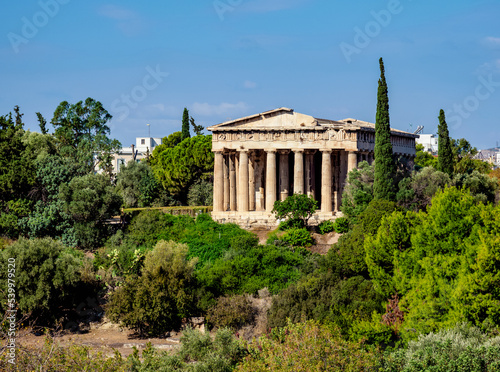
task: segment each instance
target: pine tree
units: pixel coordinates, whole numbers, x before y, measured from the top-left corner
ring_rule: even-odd
[[[187,108],[184,108],[182,123],[182,140],[187,139],[185,138],[190,138],[190,133],[189,129],[190,125],[190,121],[189,112]]]
[[[441,109],[439,114],[438,137],[438,170],[448,174],[452,177],[454,164],[453,158],[453,154],[451,144],[451,140],[449,136],[449,132],[445,118],[444,110]]]
[[[384,64],[381,57],[379,61],[380,64],[381,76],[378,82],[377,108],[375,130],[375,164],[374,187],[374,198],[378,199],[395,200],[396,190],[394,179],[396,171],[396,166],[393,157],[393,152],[391,140],[391,135],[389,113],[389,104],[387,82],[386,84]]]

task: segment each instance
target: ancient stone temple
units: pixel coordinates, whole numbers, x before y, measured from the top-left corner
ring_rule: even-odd
[[[213,151],[215,156],[214,173],[213,219],[220,222],[235,222],[245,227],[274,226],[278,223],[271,212],[275,201],[279,199],[283,200],[294,193],[305,193],[315,198],[321,207],[313,217],[315,223],[338,216],[342,193],[347,173],[358,166],[358,162],[365,160],[371,163],[374,157],[375,131],[374,124],[353,119],[348,119],[337,121],[320,119],[295,112],[287,108],[277,109],[212,126],[208,128],[213,134]],[[415,139],[419,136],[391,128],[393,151],[396,155],[412,160],[415,155]]]

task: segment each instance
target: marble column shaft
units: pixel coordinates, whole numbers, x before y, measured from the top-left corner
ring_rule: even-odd
[[[303,154],[303,150],[293,150],[294,152],[294,193],[297,193],[304,194],[304,169]]]
[[[214,195],[213,206],[214,212],[219,212],[223,211],[224,195],[224,180],[223,159],[223,155],[221,151],[216,151],[214,155]]]
[[[276,154],[275,150],[266,151],[266,196],[266,212],[271,213],[274,206],[274,203],[276,200]]]
[[[238,207],[238,211],[244,212],[248,212],[249,208],[249,176],[248,165],[249,167],[248,151],[239,151],[239,174],[238,201],[237,203]]]
[[[322,176],[321,180],[322,184],[321,189],[321,211],[324,213],[332,213],[332,161],[331,163],[332,151],[330,150],[322,150]]]

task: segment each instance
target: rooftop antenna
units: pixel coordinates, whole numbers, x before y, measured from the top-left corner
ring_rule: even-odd
[[[148,138],[152,137],[150,135],[150,124],[147,124],[148,128]]]

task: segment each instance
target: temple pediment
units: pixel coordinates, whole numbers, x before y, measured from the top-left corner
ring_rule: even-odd
[[[278,129],[297,130],[308,128],[320,127],[325,120],[318,119],[311,116],[295,112],[294,109],[284,108],[277,109],[233,120],[206,128],[212,132],[242,130],[274,130]],[[335,123],[342,124],[340,123],[331,121],[325,121],[331,124]]]

